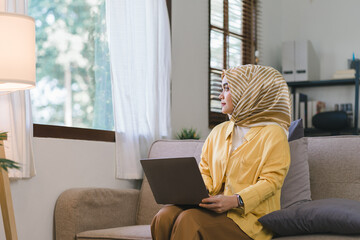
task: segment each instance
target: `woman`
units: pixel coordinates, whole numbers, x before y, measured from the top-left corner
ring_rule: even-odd
[[[290,152],[287,140],[287,131],[290,124],[290,99],[287,85],[280,73],[271,67],[252,65],[245,65],[225,70],[222,76],[222,86],[223,90],[219,97],[222,105],[222,113],[229,114],[230,120],[220,124],[213,129],[204,143],[199,167],[206,186],[209,192],[209,198],[203,199],[198,208],[188,208],[177,206],[167,206],[161,209],[154,218],[151,227],[153,239],[259,239],[272,239],[272,233],[261,225],[257,220],[266,214],[280,209],[280,191],[290,163]]]

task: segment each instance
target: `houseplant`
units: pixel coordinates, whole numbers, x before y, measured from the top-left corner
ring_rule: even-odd
[[[200,135],[197,133],[196,129],[190,128],[191,129],[183,128],[182,127],[182,131],[181,129],[177,134],[176,138],[179,139],[198,139],[196,140],[200,139]]]
[[[18,163],[8,159],[2,158],[0,158],[0,167],[6,171],[9,169],[13,168],[14,169],[20,169],[20,167]],[[1,141],[6,140],[7,138],[7,133],[5,132],[0,132],[0,146],[2,146]]]

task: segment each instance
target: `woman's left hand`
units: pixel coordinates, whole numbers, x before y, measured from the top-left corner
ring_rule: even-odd
[[[217,195],[215,196],[211,196],[202,200],[202,202],[198,205],[201,207],[208,209],[217,213],[222,213],[234,208],[238,207],[238,201],[236,195],[227,196],[221,195]]]

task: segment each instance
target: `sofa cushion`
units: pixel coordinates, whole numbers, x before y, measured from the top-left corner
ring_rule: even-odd
[[[291,122],[289,129],[288,141],[290,142],[294,140],[296,140],[300,138],[304,137],[304,133],[303,122],[301,118],[297,120]]]
[[[358,151],[360,144],[360,136],[337,136],[335,137],[314,137],[308,138],[308,152],[311,183],[311,196],[313,200],[328,198],[343,198],[355,200],[360,200],[360,182],[359,178],[360,166],[359,155]]]
[[[353,234],[360,234],[360,202],[346,199],[323,199],[321,200],[317,200],[306,202],[289,207],[289,208],[273,212],[262,217],[259,220],[265,227],[271,229],[276,235],[283,236],[318,233]]]
[[[195,157],[198,163],[200,162],[200,158],[202,147],[204,141],[194,140],[161,140],[153,143],[149,152],[149,158],[155,158],[178,157]],[[140,194],[139,205],[137,215],[137,224],[142,225],[146,224],[150,224],[153,217],[159,210],[162,206],[157,204],[154,198],[146,177],[145,176],[142,185]]]
[[[290,147],[291,159],[290,167],[287,175],[285,179],[281,192],[281,208],[286,208],[292,205],[302,202],[311,200],[310,179],[308,159],[307,148],[307,138],[301,138],[296,140],[289,142]]]
[[[115,239],[130,240],[151,240],[151,234],[150,225],[138,225],[134,226],[128,226],[113,228],[97,230],[94,230],[82,232],[76,235],[77,239],[80,240],[85,240],[89,239],[94,240],[111,240]]]

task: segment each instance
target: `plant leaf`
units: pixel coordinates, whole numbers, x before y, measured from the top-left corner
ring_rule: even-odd
[[[20,169],[20,164],[14,161],[8,159],[0,158],[0,167],[4,169],[6,171],[8,171],[8,169]]]
[[[7,140],[7,132],[0,132],[0,140]]]
[[[196,130],[192,128],[186,129],[187,128],[182,128],[180,132],[177,133],[176,138],[179,139],[200,139],[200,135],[196,132]]]

